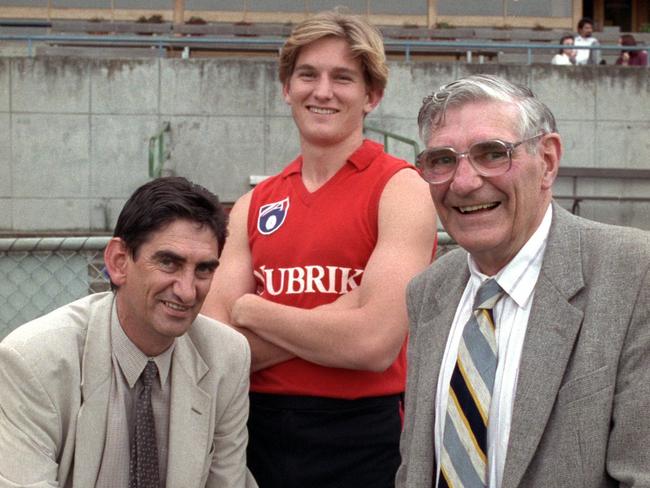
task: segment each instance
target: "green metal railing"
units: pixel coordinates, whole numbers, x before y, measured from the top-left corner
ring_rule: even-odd
[[[149,177],[156,178],[161,176],[164,163],[169,159],[170,153],[165,144],[165,135],[170,133],[171,129],[170,122],[167,121],[163,123],[161,130],[149,139],[149,144],[148,153]]]
[[[386,130],[375,127],[369,126],[364,126],[364,133],[370,132],[379,134],[383,136],[384,140],[384,148],[385,152],[389,152],[389,141],[393,139],[408,145],[412,147],[414,152],[414,156],[412,162],[415,163],[417,156],[420,151],[417,141],[405,137]]]

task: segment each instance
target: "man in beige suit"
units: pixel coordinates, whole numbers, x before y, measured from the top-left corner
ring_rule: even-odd
[[[424,100],[419,117],[420,133],[428,148],[417,159],[444,227],[462,248],[449,252],[409,284],[407,296],[410,326],[405,422],[401,443],[402,463],[397,474],[397,488],[446,487],[534,488],[617,487],[649,487],[650,479],[650,232],[595,223],[570,214],[552,201],[552,187],[563,150],[552,112],[528,89],[493,76],[475,74],[442,87]]]
[[[161,178],[143,185],[130,197],[119,217],[114,234],[105,251],[105,261],[114,291],[87,296],[18,328],[0,343],[0,487],[67,487],[239,487],[256,486],[246,468],[249,356],[247,341],[232,329],[198,314],[208,290],[225,240],[226,217],[215,195],[183,178]],[[153,419],[148,444],[141,443],[142,418]],[[147,370],[156,372],[152,380],[143,379]]]

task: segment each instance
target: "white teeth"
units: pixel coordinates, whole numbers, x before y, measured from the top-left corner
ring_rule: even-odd
[[[466,213],[484,209],[490,209],[495,207],[499,204],[497,203],[490,203],[486,204],[481,204],[470,206],[458,207],[461,213]]]
[[[171,302],[165,301],[165,305],[174,310],[181,311],[185,311],[189,308],[187,307],[181,306]]]
[[[308,109],[312,112],[319,114],[333,114],[337,112],[336,110],[316,107],[311,107]]]

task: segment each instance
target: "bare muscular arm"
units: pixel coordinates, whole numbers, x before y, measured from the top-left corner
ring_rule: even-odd
[[[426,185],[414,171],[406,170],[397,173],[387,184],[380,201],[378,242],[367,264],[361,286],[332,304],[309,310],[272,303],[254,294],[251,271],[247,289],[230,290],[228,317],[234,325],[284,352],[321,365],[362,370],[381,371],[390,366],[399,352],[407,333],[407,319],[404,296],[407,282],[430,262],[435,232],[435,211]],[[245,263],[250,270],[250,250]],[[235,256],[224,256],[224,264]],[[220,278],[215,275],[215,282]]]

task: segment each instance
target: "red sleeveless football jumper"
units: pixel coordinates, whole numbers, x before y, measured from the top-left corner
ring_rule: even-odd
[[[308,309],[335,301],[339,296],[360,285],[366,264],[377,243],[379,200],[386,183],[397,171],[413,167],[409,163],[386,154],[380,144],[366,139],[336,174],[314,193],[308,192],[301,179],[302,156],[296,159],[279,174],[260,183],[253,191],[248,218],[248,234],[258,295],[273,302]],[[397,394],[404,391],[406,363],[404,346],[394,363],[382,373],[325,367],[296,358],[251,374],[251,391],[262,393],[311,396],[348,399]]]

